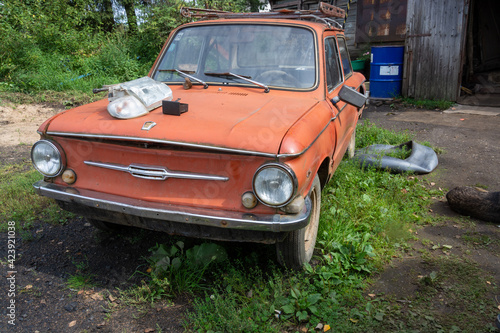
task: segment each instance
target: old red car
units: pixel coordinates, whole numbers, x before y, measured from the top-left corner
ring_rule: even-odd
[[[220,240],[259,242],[275,244],[280,262],[296,269],[311,259],[315,246],[320,213],[321,191],[341,161],[349,145],[353,146],[356,125],[364,105],[364,77],[352,70],[342,30],[334,19],[343,15],[342,10],[322,4],[318,10],[241,14],[183,9],[186,15],[200,15],[205,19],[180,26],[172,32],[147,77],[107,88],[109,98],[59,113],[42,124],[38,131],[42,139],[33,145],[31,156],[35,167],[45,178],[34,185],[39,194],[55,199],[62,208],[84,216],[97,228],[112,229],[118,225],[128,225],[174,234]]]

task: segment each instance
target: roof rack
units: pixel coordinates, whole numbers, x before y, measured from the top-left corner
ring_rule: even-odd
[[[345,14],[345,11],[335,6],[322,2],[320,2],[317,10],[299,10],[283,9],[267,12],[236,13],[217,10],[186,7],[181,7],[181,15],[184,17],[196,17],[206,19],[214,19],[253,18],[282,19],[317,19],[331,26],[332,22],[341,26],[338,22],[335,21],[331,18],[344,18]]]

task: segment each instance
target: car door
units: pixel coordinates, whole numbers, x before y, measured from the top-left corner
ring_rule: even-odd
[[[364,94],[364,89],[359,88],[365,80],[363,76],[359,73],[353,72],[350,60],[350,58],[345,38],[344,36],[337,36],[337,42],[339,49],[339,53],[343,70],[344,78],[344,85],[346,85],[357,90],[357,91]],[[361,115],[362,109],[359,109],[352,105],[346,104],[346,109],[343,115],[346,137],[344,138],[348,141],[345,144],[347,145],[351,136],[351,134],[355,132],[355,128],[358,120]]]
[[[345,152],[356,123],[357,111],[353,106],[341,101],[335,103],[332,101],[338,94],[341,88],[352,76],[352,70],[348,56],[346,57],[345,40],[332,35],[325,38],[325,62],[326,84],[327,90],[326,94],[335,119],[332,123],[336,137],[336,148],[333,157],[334,164],[338,164]]]

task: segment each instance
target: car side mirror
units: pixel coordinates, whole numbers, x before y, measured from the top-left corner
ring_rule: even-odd
[[[366,103],[367,97],[354,89],[348,86],[344,85],[340,90],[338,95],[339,99],[347,103],[355,106],[359,108],[360,108]]]

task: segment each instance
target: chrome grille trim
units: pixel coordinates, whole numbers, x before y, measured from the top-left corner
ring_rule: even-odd
[[[118,171],[127,172],[133,176],[139,178],[153,180],[165,180],[169,178],[175,178],[199,180],[228,181],[228,177],[194,173],[178,171],[172,171],[164,167],[138,164],[131,164],[127,166],[118,164],[88,161],[84,161],[84,164],[96,167],[104,168]]]

